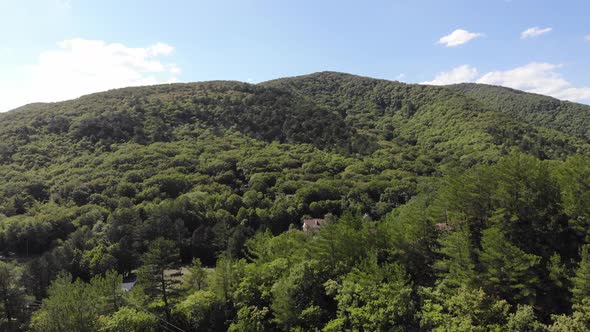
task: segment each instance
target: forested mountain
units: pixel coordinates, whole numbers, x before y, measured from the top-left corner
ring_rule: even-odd
[[[331,72],[324,72],[256,84],[222,81],[118,89],[59,103],[28,105],[0,116],[0,329],[46,331],[430,331],[582,331],[590,329],[590,149],[587,134],[590,107],[502,88],[471,84],[442,87],[415,85]],[[301,232],[303,219],[324,218],[326,224],[317,232]],[[130,292],[122,292],[120,283],[137,280]]]
[[[553,128],[574,136],[580,137],[588,141],[590,140],[590,106],[559,100],[546,96],[528,93],[503,87],[480,84],[475,84],[466,83],[449,86],[450,88],[493,107],[493,109],[506,113],[515,117],[520,120],[525,121],[539,126],[543,126]]]

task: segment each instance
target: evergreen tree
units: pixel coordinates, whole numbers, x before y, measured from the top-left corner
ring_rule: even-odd
[[[509,241],[499,228],[494,227],[488,229],[483,232],[481,247],[479,258],[482,266],[482,284],[493,294],[512,301],[525,300],[533,300],[536,292],[535,288],[539,281],[538,277],[535,270],[540,261],[540,257],[531,254],[527,254]]]
[[[47,332],[59,332],[63,331],[82,332],[87,332],[96,331],[98,327],[97,318],[101,312],[100,301],[96,293],[91,291],[90,287],[79,279],[73,282],[70,275],[64,274],[60,274],[52,283],[48,291],[48,297],[43,300],[43,304],[40,310],[34,313],[32,318],[30,327],[32,331]]]
[[[106,314],[114,312],[120,309],[124,305],[123,294],[124,294],[122,286],[123,280],[122,276],[113,270],[111,270],[106,272],[104,276],[98,275],[91,279],[89,287],[96,293],[101,309],[102,314]]]
[[[580,248],[580,255],[581,259],[573,280],[573,286],[572,290],[574,303],[581,303],[585,299],[590,299],[590,244],[586,244]]]
[[[146,293],[153,299],[158,299],[162,300],[164,312],[169,322],[171,319],[171,308],[173,299],[178,293],[178,289],[177,285],[181,282],[179,278],[180,272],[171,273],[171,270],[178,266],[179,260],[179,252],[174,242],[162,238],[158,238],[150,244],[149,249],[141,258],[143,265],[138,271],[139,281],[143,286]]]
[[[233,260],[222,254],[218,259],[214,270],[210,277],[210,279],[208,283],[210,288],[224,304],[228,304],[232,297],[233,293],[237,287],[243,274],[244,262],[240,260]]]
[[[0,261],[0,330],[5,330],[10,331],[18,329],[20,324],[26,322],[26,305],[29,300],[22,282],[23,271],[16,263]]]
[[[193,258],[191,265],[188,269],[190,274],[186,277],[187,286],[191,289],[198,290],[202,290],[206,287],[207,272],[198,258]]]
[[[586,242],[590,242],[590,165],[589,158],[584,156],[574,156],[569,158],[558,170],[558,174],[562,196],[564,212],[566,212],[570,218],[569,223],[573,230]]]
[[[461,227],[441,239],[441,246],[440,253],[446,257],[435,263],[435,267],[439,269],[441,274],[449,284],[456,286],[475,286],[477,275],[476,271],[475,258],[476,253],[474,251],[471,238],[469,233],[467,227]]]

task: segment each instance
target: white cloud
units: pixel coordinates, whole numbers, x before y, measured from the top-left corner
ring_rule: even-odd
[[[171,64],[166,66],[170,74],[174,75],[172,76],[177,76],[181,74],[182,70],[176,65],[175,64]]]
[[[526,65],[503,71],[492,71],[480,76],[477,69],[468,65],[463,65],[455,68],[450,71],[439,73],[434,80],[427,82],[421,84],[443,85],[464,82],[472,82],[503,86],[512,88],[528,92],[541,94],[551,96],[559,99],[575,101],[590,101],[590,87],[576,87],[570,82],[565,79],[558,71],[563,65],[545,63],[530,63]]]
[[[163,55],[169,55],[173,52],[174,48],[173,47],[169,45],[164,43],[159,42],[149,47],[150,54],[154,56]]]
[[[523,39],[535,37],[551,32],[553,29],[550,27],[543,28],[537,27],[531,27],[521,33],[521,39]]]
[[[2,47],[1,49],[0,47],[0,57],[7,55],[9,55],[13,53],[14,51],[14,49],[6,47]]]
[[[99,40],[71,39],[58,43],[58,48],[41,52],[36,63],[19,68],[13,76],[0,77],[0,91],[6,92],[6,97],[0,98],[0,111],[5,111],[32,102],[47,102],[60,101],[75,98],[85,94],[117,88],[132,86],[147,85],[172,82],[177,82],[181,69],[175,64],[162,62],[159,57],[169,55],[173,52],[173,47],[163,43],[158,43],[142,48],[134,48],[118,43],[109,43]]]
[[[72,5],[72,0],[55,0],[57,5],[65,9],[71,9]]]
[[[590,34],[586,36],[585,35],[585,40],[588,41],[590,41]]]
[[[451,70],[447,72],[442,72],[436,75],[433,81],[422,82],[421,84],[436,85],[445,85],[459,83],[467,82],[471,82],[478,77],[478,70],[472,66],[466,65],[462,65]]]
[[[443,44],[447,47],[455,47],[466,43],[470,41],[475,38],[482,36],[484,34],[471,32],[462,29],[458,29],[447,35],[439,39],[438,44]]]
[[[509,87],[529,92],[552,96],[561,99],[576,101],[590,100],[590,87],[574,87],[572,83],[563,78],[563,76],[556,71],[563,66],[546,63],[529,63],[531,64],[504,71],[496,71],[487,73],[476,81],[479,83],[498,85]]]
[[[404,73],[400,73],[400,74],[396,76],[395,80],[400,81],[404,80],[406,78],[406,74]]]

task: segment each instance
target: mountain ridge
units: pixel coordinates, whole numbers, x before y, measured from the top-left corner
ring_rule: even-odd
[[[9,261],[10,279],[28,296],[46,300],[31,320],[35,330],[44,331],[44,322],[55,322],[48,305],[65,302],[55,298],[75,286],[94,303],[105,302],[96,283],[120,286],[114,279],[140,270],[139,287],[129,292],[135,300],[144,296],[158,314],[169,310],[174,321],[188,331],[210,324],[212,330],[240,330],[291,331],[295,325],[304,330],[343,330],[343,312],[373,312],[368,303],[382,303],[387,310],[405,310],[398,324],[411,330],[430,330],[435,322],[423,322],[424,314],[440,316],[426,300],[448,311],[456,305],[458,297],[475,294],[491,321],[500,331],[525,304],[547,324],[553,314],[567,314],[577,297],[569,294],[571,278],[590,257],[581,259],[578,252],[588,244],[590,144],[576,126],[586,118],[567,118],[576,108],[566,108],[563,117],[538,116],[560,114],[562,103],[529,94],[517,94],[483,86],[442,87],[407,84],[332,72],[325,72],[255,84],[230,81],[199,82],[118,89],[59,103],[30,105],[0,116],[0,259]],[[154,264],[166,263],[160,272],[183,264],[202,276],[212,275],[181,292],[172,292],[167,310],[149,288]],[[324,218],[330,222],[316,235],[301,231],[302,220]],[[202,297],[211,316],[193,312]],[[392,315],[386,314],[381,325],[370,330],[389,330]],[[31,314],[26,306],[14,305],[22,311],[22,322],[26,325]],[[111,319],[121,312],[109,307],[99,314]],[[400,305],[390,306],[390,299],[403,289]],[[359,302],[351,301],[347,287],[358,290]],[[535,115],[536,105],[549,105]],[[375,285],[391,290],[384,294]]]
[[[146,87],[159,87],[189,85],[195,85],[205,83],[234,83],[256,85],[266,85],[273,84],[277,82],[285,80],[303,79],[316,76],[329,75],[341,75],[339,76],[361,79],[367,79],[376,81],[391,82],[409,85],[415,85],[435,87],[442,87],[461,90],[461,86],[478,86],[492,88],[496,88],[506,90],[520,94],[528,94],[583,106],[588,106],[588,105],[572,101],[559,99],[554,97],[542,94],[524,91],[504,86],[488,84],[467,82],[442,85],[432,85],[417,83],[413,83],[383,78],[375,78],[368,76],[357,74],[326,70],[328,71],[321,71],[305,74],[275,78],[257,83],[252,83],[236,80],[214,80],[157,84],[140,86],[133,86],[110,89],[102,91],[85,94],[75,98],[53,102],[32,102],[4,112],[0,113],[1,114],[15,111],[32,106],[50,105],[64,102],[73,101],[85,97],[120,91],[145,88]]]
[[[543,134],[558,142],[542,144],[564,145],[560,141],[572,141],[567,146],[579,146],[588,136],[575,129],[590,121],[590,111],[579,115],[583,119],[570,119],[566,116],[559,119],[561,126],[536,117],[531,106],[516,112],[501,98],[499,106],[489,102],[487,91],[495,87],[476,85],[479,94],[472,93],[471,85],[445,86],[417,85],[336,72],[327,71],[293,77],[281,78],[255,84],[223,80],[189,83],[180,83],[116,89],[92,94],[64,102],[28,105],[0,115],[0,132],[10,141],[10,132],[34,132],[36,126],[62,121],[62,126],[72,121],[74,126],[89,125],[89,117],[95,117],[94,122],[99,123],[109,120],[96,118],[102,113],[121,116],[128,120],[129,127],[111,129],[118,132],[118,140],[128,140],[133,136],[141,142],[143,133],[131,132],[151,130],[140,126],[146,118],[152,118],[169,137],[172,130],[185,122],[204,121],[214,126],[235,127],[256,137],[285,142],[313,142],[317,145],[352,151],[371,151],[377,148],[377,141],[397,139],[399,144],[406,145],[425,133],[432,132],[431,138],[425,137],[423,145],[434,145],[462,137],[458,134],[449,136],[445,132],[455,127],[483,133],[481,142],[499,142],[494,136],[503,135],[514,136],[517,144],[527,135],[529,140],[541,142]],[[552,105],[562,105],[557,100],[519,92],[526,100],[540,98],[554,101]],[[561,148],[552,146],[541,154],[548,155]],[[319,130],[320,118],[325,118],[324,125],[331,130]],[[109,134],[105,132],[96,135],[107,138]],[[442,153],[449,153],[448,147],[442,147]],[[164,111],[160,105],[165,105],[171,111]],[[75,136],[80,138],[85,135],[79,132]],[[266,125],[267,129],[260,128],[259,123]],[[295,123],[303,124],[298,130]],[[582,108],[580,104],[567,104]],[[22,126],[29,121],[28,128]],[[459,154],[470,154],[461,150]],[[556,132],[540,133],[547,130]],[[289,132],[285,126],[292,128]]]

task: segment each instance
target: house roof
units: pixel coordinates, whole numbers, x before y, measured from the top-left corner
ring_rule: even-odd
[[[130,291],[136,283],[135,279],[134,281],[129,282],[125,282],[121,284],[123,290],[126,292]]]
[[[436,231],[442,232],[453,231],[454,229],[455,228],[447,223],[439,223],[435,224]]]
[[[311,227],[319,227],[325,224],[326,223],[325,219],[321,219],[317,218],[315,219],[309,219],[303,220],[303,222],[304,226]]]

